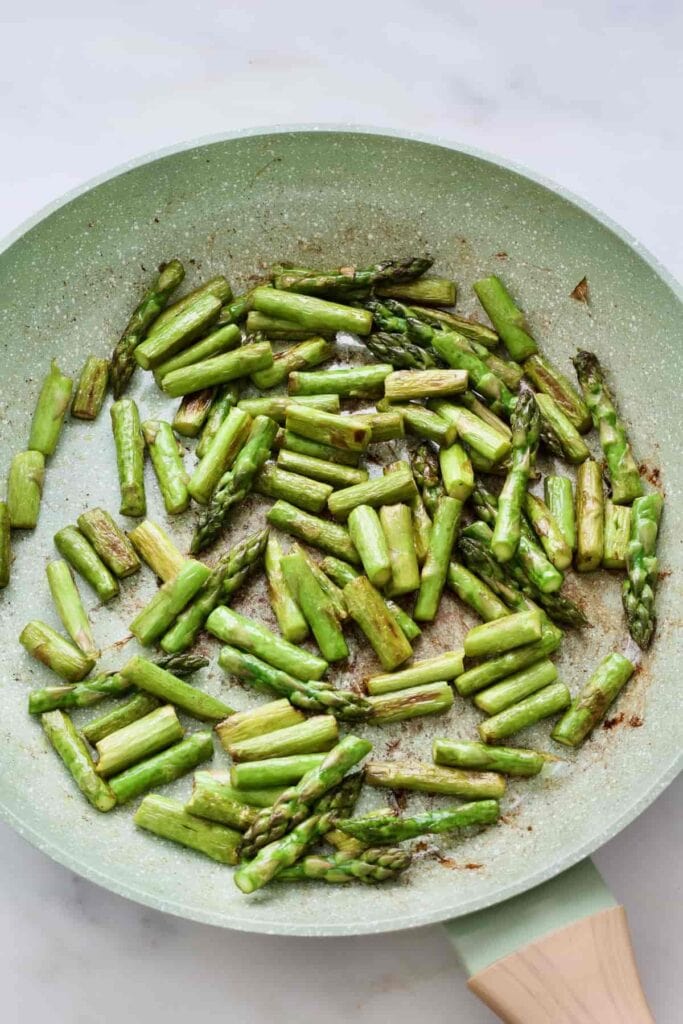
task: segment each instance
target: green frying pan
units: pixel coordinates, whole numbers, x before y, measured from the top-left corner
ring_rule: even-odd
[[[54,554],[52,534],[91,505],[117,510],[117,491],[108,411],[94,424],[71,421],[48,468],[39,529],[16,540],[12,583],[0,599],[0,651],[3,685],[0,694],[0,808],[5,819],[30,841],[66,866],[118,893],[168,912],[225,927],[279,934],[328,935],[385,931],[470,915],[539,885],[581,861],[645,809],[675,774],[679,746],[676,629],[680,612],[678,575],[681,550],[674,531],[682,516],[678,426],[683,359],[681,302],[667,273],[627,235],[584,203],[510,166],[440,143],[357,130],[319,128],[252,132],[180,148],[121,168],[40,214],[9,239],[0,259],[0,291],[3,297],[0,361],[4,470],[14,452],[25,445],[38,387],[53,355],[74,375],[87,354],[107,355],[152,268],[175,255],[189,268],[188,285],[223,271],[237,288],[273,258],[317,265],[429,250],[439,271],[458,280],[460,311],[475,313],[471,282],[494,271],[506,280],[550,357],[571,374],[569,359],[577,347],[593,348],[610,371],[640,459],[660,478],[667,497],[661,540],[662,562],[667,571],[659,596],[659,627],[654,646],[618,704],[619,723],[567,757],[557,771],[509,786],[504,824],[471,838],[444,842],[442,860],[425,858],[405,884],[373,888],[270,887],[251,899],[241,896],[222,867],[135,831],[129,812],[99,816],[77,797],[26,710],[27,688],[48,682],[48,674],[22,654],[16,638],[25,621],[38,616],[56,624],[45,581],[45,564]],[[603,655],[626,639],[617,580],[604,573],[577,580],[573,587],[594,625],[563,644],[560,674],[575,689]],[[402,753],[426,753],[433,735],[471,736],[478,715],[459,699],[451,715],[387,732],[366,728],[380,756],[390,738],[399,733]],[[102,609],[88,593],[96,635],[104,647],[126,635],[128,622],[155,586],[148,576],[124,581],[121,598]],[[421,657],[456,644],[474,620],[449,598],[445,612],[417,649]],[[240,709],[253,702],[249,693],[227,685],[213,666],[201,683]],[[149,415],[168,413],[168,403],[140,372],[133,393]],[[462,953],[477,970],[532,935],[533,925],[505,946]],[[261,581],[254,583],[236,605],[266,617]],[[256,501],[236,516],[233,539],[263,517]],[[149,476],[150,517],[166,521]],[[584,276],[590,288],[588,305],[569,296]],[[576,889],[565,924],[593,906],[581,903]],[[190,535],[190,516],[171,527],[185,541]],[[547,727],[524,736],[529,745],[547,740]],[[583,885],[589,868],[565,877]],[[107,652],[113,666],[129,648]],[[477,930],[472,917],[456,938]],[[365,672],[361,653],[352,672]]]

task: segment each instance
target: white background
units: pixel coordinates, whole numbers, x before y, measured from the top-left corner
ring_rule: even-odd
[[[683,7],[674,0],[568,0],[564,3],[491,0],[369,0],[338,3],[253,0],[235,2],[44,2],[3,5],[0,71],[0,236],[65,191],[129,158],[182,140],[249,126],[297,122],[351,122],[436,134],[513,159],[581,194],[626,227],[678,276],[683,268],[681,237],[680,57]],[[3,1022],[33,1021],[48,1013],[53,1024],[109,1024],[122,1019],[179,1024],[192,1020],[340,1022],[411,1024],[419,1013],[433,1024],[495,1020],[470,994],[438,927],[390,936],[316,941],[231,934],[164,916],[115,897],[56,866],[0,825],[0,984]],[[597,855],[596,861],[618,898],[626,904],[645,986],[659,1024],[680,1021],[681,839],[680,788],[670,790],[632,826]]]

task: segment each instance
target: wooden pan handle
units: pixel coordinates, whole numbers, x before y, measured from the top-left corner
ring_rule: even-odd
[[[469,988],[507,1024],[654,1024],[638,975],[624,908],[616,906],[583,918],[553,932],[494,962],[469,978]]]

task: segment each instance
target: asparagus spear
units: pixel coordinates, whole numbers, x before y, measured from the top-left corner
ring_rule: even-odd
[[[567,708],[571,702],[571,696],[566,686],[559,681],[549,685],[484,721],[477,727],[481,738],[486,743],[494,743],[536,723],[543,719],[557,714]]]
[[[300,510],[287,502],[279,500],[272,506],[267,516],[268,522],[283,531],[311,545],[340,558],[359,565],[360,559],[347,530],[341,525],[324,520]]]
[[[472,343],[454,333],[442,331],[433,331],[432,346],[439,357],[453,369],[467,371],[471,387],[489,401],[496,412],[511,413],[515,405],[515,397],[504,382],[492,371],[485,361],[472,350]]]
[[[232,713],[232,709],[222,701],[179,679],[170,672],[139,656],[134,656],[122,668],[120,674],[125,682],[176,706],[190,715],[201,720],[220,721]]]
[[[60,619],[70,637],[79,649],[90,659],[96,662],[100,654],[92,632],[92,629],[68,564],[60,559],[48,563],[46,570],[51,595]]]
[[[63,375],[53,359],[50,371],[43,383],[32,421],[28,446],[30,450],[40,452],[46,457],[53,454],[56,448],[66,412],[69,406],[73,384],[72,379]]]
[[[259,736],[303,722],[305,718],[302,712],[293,707],[288,700],[284,699],[269,702],[256,708],[241,712],[236,712],[223,721],[217,724],[216,729],[222,744],[227,749],[232,743]]]
[[[310,753],[271,758],[260,761],[243,762],[232,766],[230,773],[231,782],[237,790],[255,788],[269,788],[274,786],[291,785],[300,781],[303,776],[322,763],[326,755],[322,753]]]
[[[604,541],[602,563],[602,568],[619,569],[626,569],[628,547],[630,538],[632,509],[627,506],[618,506],[607,500],[604,510]]]
[[[280,430],[277,436],[276,442],[279,448],[343,465],[357,466],[361,452],[346,450],[302,436],[290,430]]]
[[[119,805],[126,803],[151,789],[173,782],[213,756],[213,740],[210,732],[204,731],[188,735],[181,741],[155,755],[132,766],[110,779],[110,786],[115,795]]]
[[[588,407],[575,388],[564,375],[559,372],[552,364],[541,355],[537,353],[524,361],[524,370],[527,376],[538,390],[551,398],[562,413],[580,434],[588,432],[591,426],[591,417]]]
[[[374,363],[369,365],[353,366],[347,368],[305,372],[295,371],[289,374],[288,389],[290,395],[299,396],[310,396],[330,393],[352,398],[374,398],[382,395],[385,380],[392,372],[391,364]]]
[[[372,315],[366,310],[353,308],[310,296],[286,292],[273,288],[256,288],[252,294],[252,304],[254,309],[273,317],[284,319],[316,332],[348,331],[362,336],[369,334],[372,326]]]
[[[398,691],[434,682],[453,679],[463,672],[463,650],[453,650],[422,661],[416,662],[402,671],[379,675],[369,678],[366,682],[366,687],[369,694],[376,695]]]
[[[459,397],[458,402],[473,414],[477,419],[482,420],[509,441],[511,440],[512,433],[507,423],[493,412],[489,407],[479,400],[474,392],[467,390]],[[469,420],[461,418],[461,420],[466,430]]]
[[[160,384],[165,376],[171,372],[232,350],[240,344],[241,330],[235,324],[227,324],[211,332],[199,341],[183,349],[176,355],[171,357],[157,366],[154,371],[155,380]]]
[[[527,493],[524,500],[524,509],[533,528],[541,543],[548,558],[558,570],[562,571],[570,566],[572,561],[572,551],[565,539],[563,533],[548,506],[537,496]]]
[[[185,678],[205,667],[209,664],[209,659],[203,656],[195,654],[173,653],[161,655],[154,659],[154,664],[170,672],[179,678]]]
[[[156,709],[160,707],[160,702],[153,696],[143,693],[137,693],[130,700],[118,705],[112,710],[88,722],[81,730],[82,736],[93,745],[113,733],[141,719]]]
[[[407,504],[396,504],[394,505],[383,505],[380,510],[380,520],[389,551],[391,566],[391,581],[388,587],[388,593],[395,597],[418,589],[420,584],[420,573],[413,536],[411,510]]]
[[[163,749],[183,738],[184,731],[171,704],[157,708],[145,716],[111,733],[97,742],[98,759],[96,770],[100,776],[107,777],[119,773],[126,768]]]
[[[439,454],[439,464],[444,486],[447,494],[452,498],[464,503],[471,494],[474,484],[474,475],[472,465],[465,449],[457,442],[446,448],[441,448]]]
[[[493,772],[516,776],[533,776],[540,773],[548,757],[530,749],[501,747],[490,747],[483,743],[474,741],[462,741],[438,738],[433,741],[432,754],[436,764],[465,769],[473,769],[478,771]]]
[[[573,464],[579,464],[590,457],[590,451],[577,429],[552,396],[544,394],[536,394],[535,399],[541,418],[541,438],[553,454],[568,461]]]
[[[96,677],[86,682],[73,685],[50,686],[31,691],[29,695],[28,709],[31,714],[37,714],[54,710],[86,707],[99,702],[109,696],[117,697],[128,691],[131,685],[117,674],[109,674]]]
[[[493,275],[475,283],[473,287],[476,294],[513,360],[520,362],[538,351],[536,343],[529,333],[524,315],[517,307],[514,301],[500,279]]]
[[[368,336],[364,341],[372,355],[381,362],[391,364],[393,368],[409,370],[427,370],[436,366],[436,356],[421,346],[410,341],[406,338],[379,331]]]
[[[322,881],[331,884],[343,884],[357,880],[369,884],[393,880],[409,867],[412,859],[411,852],[402,849],[385,847],[362,850],[357,857],[350,858],[345,853],[341,852],[331,857],[323,857],[319,855],[306,856],[295,864],[278,872],[276,879],[281,882],[288,882],[310,880]]]
[[[258,493],[272,498],[285,500],[309,512],[321,512],[332,495],[333,486],[289,472],[274,464],[267,464],[261,469],[254,482],[254,490]]]
[[[99,557],[116,577],[123,578],[133,574],[140,569],[140,562],[128,537],[117,525],[108,512],[100,508],[93,508],[80,515],[77,521],[79,529]]]
[[[341,830],[365,843],[383,845],[405,841],[426,834],[439,834],[471,826],[494,824],[498,820],[499,806],[497,800],[487,799],[464,804],[456,808],[424,812],[410,817],[380,818],[368,816],[352,819],[340,820],[337,825]]]
[[[175,578],[187,559],[177,548],[167,533],[162,527],[150,520],[145,520],[129,532],[128,536],[138,554],[162,581],[167,582]]]
[[[35,451],[26,451],[15,454],[10,465],[7,489],[7,504],[9,512],[10,524],[11,528],[34,529],[38,521],[44,478],[45,462],[42,453]]]
[[[555,520],[569,549],[574,552],[576,546],[576,532],[573,489],[571,480],[564,476],[547,476],[544,481],[544,491],[545,501]]]
[[[388,399],[400,401],[457,394],[463,392],[467,386],[467,373],[460,370],[406,370],[390,373],[384,381],[385,394]]]
[[[497,561],[504,562],[508,561],[513,557],[518,546],[521,530],[522,507],[530,474],[533,467],[539,436],[539,417],[532,390],[523,384],[520,389],[512,420],[513,437],[512,444],[512,464],[498,502],[498,510],[491,547]]]
[[[48,625],[38,620],[33,620],[26,625],[19,636],[19,641],[29,654],[46,665],[62,678],[69,682],[77,682],[83,679],[95,665],[95,657],[82,651],[74,644],[64,638]]]
[[[349,613],[368,639],[385,670],[391,671],[413,654],[411,646],[394,618],[388,610],[381,596],[366,577],[359,576],[344,587],[344,596]]]
[[[509,614],[509,609],[486,583],[467,568],[459,562],[449,561],[447,572],[447,581],[449,588],[455,592],[462,602],[469,606],[485,621],[491,621]]]
[[[416,305],[411,305],[410,312],[416,318],[434,327],[441,327],[452,330],[466,338],[475,341],[489,349],[496,348],[500,340],[498,334],[490,328],[471,318],[464,318],[442,309],[429,309]]]
[[[353,415],[355,421],[370,428],[370,445],[385,441],[402,439],[405,435],[402,413],[389,407],[385,410],[372,413],[362,413]]]
[[[80,531],[75,526],[66,526],[54,535],[54,543],[60,553],[89,584],[96,592],[103,603],[107,602],[117,595],[119,591],[119,584],[115,578]]]
[[[167,839],[204,854],[214,860],[223,864],[234,865],[238,860],[237,852],[241,836],[238,831],[220,824],[203,820],[194,816],[186,811],[182,803],[154,794],[145,797],[134,815],[134,820],[136,825],[162,838]]]
[[[288,835],[261,848],[251,862],[242,865],[233,876],[235,883],[242,892],[249,894],[262,887],[282,870],[292,865],[316,839],[323,835],[329,828],[333,819],[331,813],[313,815],[296,826]]]
[[[274,536],[270,534],[266,547],[264,564],[268,583],[268,590],[270,603],[277,620],[279,629],[287,641],[294,644],[298,644],[305,640],[309,632],[307,623],[300,609],[286,583],[281,565],[283,554],[281,546]]]
[[[217,325],[240,323],[247,319],[251,309],[252,293],[253,289],[237,296],[222,307],[217,320]],[[248,333],[252,333],[250,328],[248,328]]]
[[[233,742],[226,748],[234,762],[249,761],[262,761],[267,759],[328,751],[338,741],[338,727],[336,718],[332,715],[315,715],[300,723],[265,734]]]
[[[207,328],[212,325],[217,318],[221,307],[221,301],[217,296],[207,293],[197,297],[172,317],[162,322],[157,321],[148,334],[146,340],[137,346],[134,353],[137,363],[146,370],[155,369],[206,332]]]
[[[199,441],[195,450],[195,454],[199,459],[203,459],[207,452],[212,441],[230,410],[236,405],[239,398],[240,388],[239,382],[231,382],[219,388],[207,418]]]
[[[219,275],[210,279],[184,295],[171,305],[166,307],[159,315],[153,326],[154,331],[167,325],[179,315],[195,304],[197,300],[209,295],[216,297],[224,304],[231,303],[233,296],[232,289],[225,276]],[[232,322],[232,320],[226,320],[220,315],[221,320],[225,323]]]
[[[591,352],[579,351],[573,361],[594,425],[599,432],[600,444],[605,456],[612,493],[612,499],[615,504],[630,504],[644,492],[637,464],[633,456],[625,425],[619,415],[605,381],[602,368],[596,356]]]
[[[275,635],[264,626],[225,607],[218,607],[210,615],[206,624],[207,630],[223,642],[240,648],[265,660],[274,667],[303,680],[320,680],[328,666],[326,661]],[[283,568],[286,573],[286,564]]]
[[[175,577],[162,585],[150,601],[136,616],[130,625],[131,632],[143,646],[149,646],[159,640],[169,628],[175,619],[207,581],[211,574],[209,568],[203,564],[192,559],[187,559]]]
[[[580,573],[598,569],[602,561],[604,546],[604,500],[602,478],[599,464],[592,460],[587,460],[578,469],[576,483],[576,520],[577,540],[575,566]]]
[[[353,579],[360,575],[358,571],[343,561],[333,557],[326,557],[320,565],[323,570],[339,587],[343,587]],[[393,601],[384,601],[386,607],[397,623],[399,627],[409,641],[420,635],[421,631],[417,625],[403,609]]]
[[[175,432],[186,437],[197,437],[210,411],[215,395],[216,388],[209,388],[184,396],[176,411],[171,425]]]
[[[230,784],[230,772],[210,770],[195,773],[195,780],[200,776],[208,776],[216,787],[215,793],[217,798],[224,797],[235,803],[252,808],[260,808],[272,806],[285,790],[285,786],[277,786],[257,789],[235,788]],[[251,768],[254,763],[247,762],[238,767],[244,769]],[[319,758],[321,761],[325,754],[318,755],[305,755],[309,758]],[[233,766],[234,771],[238,766]]]
[[[364,781],[371,787],[388,788],[395,790],[404,790],[454,796],[467,800],[500,799],[504,794],[506,787],[505,780],[493,773],[470,772],[407,761],[368,761],[364,768]]]
[[[449,710],[453,703],[453,693],[447,682],[441,681],[425,685],[416,686],[399,691],[368,697],[368,703],[371,708],[371,721],[377,724],[388,724],[426,715],[439,713]]]
[[[539,640],[542,634],[540,613],[536,610],[521,612],[473,627],[466,635],[464,641],[465,655],[469,657],[486,657],[495,656],[517,647]]]
[[[642,649],[646,649],[650,644],[655,628],[655,593],[658,577],[658,563],[656,555],[657,537],[664,499],[658,494],[649,494],[635,500],[632,507],[630,539],[626,557],[628,578],[623,584],[622,597],[630,634]]]
[[[116,798],[107,784],[97,775],[90,755],[84,742],[78,734],[69,717],[60,710],[55,710],[41,715],[41,723],[49,741],[61,759],[80,790],[93,807],[103,812],[111,810],[116,805]]]
[[[412,257],[402,260],[389,259],[367,268],[344,267],[337,271],[329,272],[310,271],[304,268],[283,268],[275,275],[275,287],[308,295],[327,295],[331,293],[336,297],[373,287],[385,287],[406,286],[410,283],[418,284],[415,279],[421,276],[434,262],[429,258]],[[455,300],[453,282],[445,282],[450,286],[447,293],[449,298],[452,294],[453,302],[437,302],[436,305],[453,305]],[[439,295],[443,296],[443,279],[439,279]]]
[[[379,284],[376,288],[376,293],[381,296],[395,299],[406,302],[416,301],[426,305],[441,306],[455,306],[456,294],[456,283],[446,278],[426,277],[418,280],[396,283]]]
[[[557,679],[557,670],[551,661],[544,659],[479,692],[474,699],[475,704],[489,715],[493,715],[515,704],[551,683]]]
[[[542,628],[542,635],[540,640],[517,648],[497,657],[485,661],[465,671],[455,682],[456,688],[461,696],[468,696],[535,663],[558,649],[563,633],[549,622],[544,622]]]
[[[175,259],[161,266],[159,275],[143,295],[142,299],[134,311],[121,337],[114,348],[111,359],[111,382],[114,396],[117,400],[124,392],[136,366],[134,353],[147,331],[164,307],[171,293],[181,282],[184,276],[184,269],[180,261]]]
[[[196,817],[226,825],[240,832],[244,832],[256,818],[258,812],[253,808],[232,798],[230,786],[220,782],[210,771],[195,772],[191,797],[185,807],[186,812]]]
[[[430,516],[434,514],[438,500],[445,492],[441,478],[438,460],[427,444],[422,444],[411,454],[411,465],[416,483],[421,489],[424,502]]]
[[[605,716],[609,708],[633,673],[635,668],[632,662],[615,651],[605,657],[552,731],[551,735],[554,740],[567,746],[578,747],[596,726]]]
[[[350,451],[364,451],[369,443],[371,434],[370,428],[354,418],[331,413],[327,413],[295,403],[287,408],[286,423],[287,430],[313,440]]]
[[[333,339],[336,333],[335,331],[316,331],[303,327],[295,322],[269,316],[257,311],[253,310],[248,313],[246,323],[246,330],[248,334],[261,334],[270,340],[301,342],[323,338],[329,340]]]
[[[227,383],[240,378],[249,376],[258,370],[267,369],[273,365],[272,349],[269,342],[257,342],[252,344],[247,344],[234,350],[167,373],[162,380],[162,390],[171,397],[177,397],[203,389]]]
[[[277,463],[284,469],[331,485],[335,488],[343,488],[364,482],[369,478],[366,470],[344,465],[282,449],[279,453]]]
[[[312,337],[275,355],[273,359],[273,364],[270,368],[258,371],[253,374],[251,379],[255,386],[263,390],[274,387],[286,380],[289,374],[315,366],[330,359],[334,354],[334,346],[327,340],[321,337]]]
[[[340,407],[340,395],[328,393],[313,394],[294,397],[280,394],[243,399],[238,403],[239,407],[252,416],[261,415],[266,415],[280,424],[284,424],[288,408],[297,404],[319,409],[325,412],[339,413]]]
[[[161,420],[147,420],[142,425],[142,433],[149,452],[167,513],[173,515],[181,513],[189,507],[188,475],[184,467],[178,444],[170,424]]]
[[[12,558],[11,543],[11,526],[9,505],[5,502],[0,501],[0,589],[4,589],[9,584]]]
[[[384,475],[333,493],[328,500],[329,511],[338,518],[346,519],[351,511],[359,505],[368,505],[374,508],[412,500],[417,492],[412,472],[408,466],[402,467]]]
[[[414,612],[415,618],[419,621],[433,621],[437,614],[442,592],[447,579],[450,556],[458,529],[462,507],[461,501],[448,495],[438,499],[433,521],[428,552],[421,574],[420,587]]]
[[[359,554],[370,583],[377,587],[383,587],[391,578],[391,563],[387,544],[377,512],[370,505],[362,504],[353,508],[349,515],[348,526],[351,539]]]
[[[188,485],[189,491],[194,500],[204,505],[208,504],[215,489],[224,473],[229,469],[246,441],[253,421],[249,413],[237,407],[230,409],[207,448],[206,452],[193,473]]]
[[[79,419],[90,420],[96,419],[102,407],[106,393],[109,379],[109,361],[90,355],[83,366],[71,407],[71,415]]]
[[[145,514],[146,508],[144,481],[144,443],[141,431],[139,412],[136,403],[130,399],[120,399],[112,404],[110,412],[115,443],[121,497],[120,514],[130,516],[141,516]]]
[[[455,425],[458,436],[472,448],[494,463],[499,462],[509,454],[511,447],[510,435],[503,434],[499,428],[493,427],[468,410],[452,403],[440,400],[430,403],[432,409],[445,420],[451,422]]]
[[[285,556],[282,560],[282,569],[287,586],[301,610],[314,635],[323,657],[330,662],[345,659],[349,652],[340,627],[334,605],[325,593],[307,561],[300,552]]]

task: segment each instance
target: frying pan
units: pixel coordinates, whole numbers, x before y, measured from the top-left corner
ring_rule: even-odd
[[[54,531],[94,504],[116,511],[117,487],[107,411],[93,424],[71,421],[49,463],[39,527],[16,541],[12,583],[0,600],[1,713],[0,806],[5,820],[51,857],[113,891],[165,911],[212,924],[257,932],[315,936],[388,931],[450,919],[449,933],[475,979],[473,985],[497,1012],[511,1021],[642,1021],[650,1018],[629,959],[628,938],[619,911],[586,857],[641,812],[674,776],[679,748],[676,630],[679,614],[675,525],[680,522],[681,470],[678,433],[683,321],[677,288],[663,269],[626,234],[584,203],[516,168],[444,143],[355,129],[259,130],[185,146],[125,166],[41,213],[11,237],[0,257],[0,290],[3,300],[0,364],[4,469],[14,451],[24,446],[40,381],[55,354],[63,370],[76,373],[88,353],[107,354],[155,265],[175,254],[188,266],[188,285],[222,271],[238,288],[275,257],[313,265],[368,261],[384,255],[431,251],[438,270],[458,280],[460,310],[476,313],[470,284],[488,273],[499,272],[517,297],[546,353],[570,374],[569,357],[578,346],[594,349],[609,369],[641,460],[667,493],[660,548],[665,573],[658,599],[660,625],[655,644],[613,711],[610,729],[598,729],[589,743],[534,780],[511,781],[500,826],[440,842],[438,856],[428,847],[407,881],[386,887],[272,886],[248,900],[233,886],[225,868],[135,831],[129,812],[98,816],[78,797],[25,708],[27,687],[46,684],[49,673],[23,655],[15,638],[29,617],[55,622],[44,577]],[[570,591],[584,603],[592,628],[567,635],[558,666],[574,691],[604,654],[622,647],[626,636],[617,580],[604,573],[571,580]],[[433,735],[471,736],[479,716],[458,698],[451,714],[385,730],[364,726],[380,757],[399,740],[401,754],[426,756]],[[156,586],[148,573],[124,582],[120,599],[104,609],[86,594],[106,664],[119,665],[131,649],[115,646]],[[458,644],[475,619],[448,596],[442,613],[415,650],[420,658]],[[197,682],[239,708],[253,705],[255,697],[210,667]],[[133,393],[148,415],[168,415],[169,404],[140,372]],[[271,623],[261,579],[241,593],[236,605]],[[253,498],[235,516],[230,543],[254,528],[264,508]],[[359,645],[340,682],[372,672],[376,663]],[[151,475],[148,480],[149,516],[166,521]],[[524,745],[547,747],[547,724],[524,734]],[[171,527],[185,543],[192,528],[189,515]],[[577,301],[570,293],[586,276],[590,302]],[[182,779],[169,792],[188,790]]]

